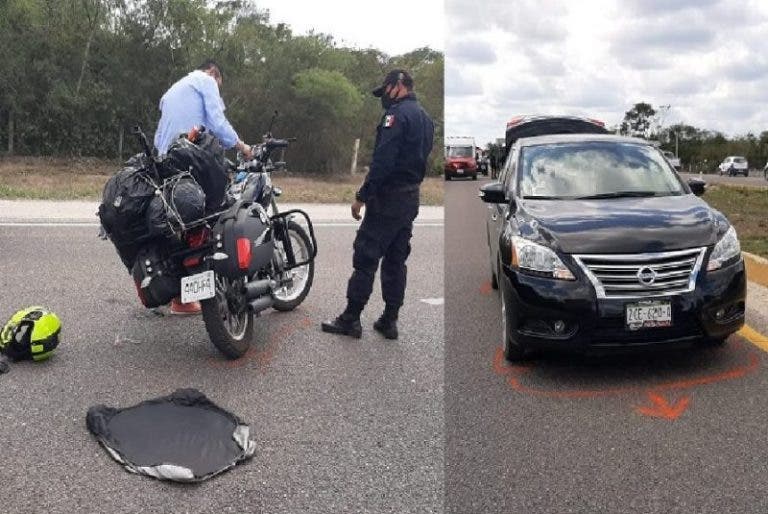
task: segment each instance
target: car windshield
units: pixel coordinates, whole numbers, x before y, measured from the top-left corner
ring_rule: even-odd
[[[734,160],[734,162],[738,163],[742,163],[746,162],[746,159],[743,157],[735,157]]]
[[[640,144],[615,142],[580,142],[576,143],[562,143],[523,147],[520,158],[519,188],[523,198],[557,199],[612,198],[639,196],[657,196],[680,195],[684,192],[681,184],[659,151],[652,147]]]
[[[448,151],[447,156],[450,157],[464,157],[464,158],[473,156],[473,147],[448,147]]]

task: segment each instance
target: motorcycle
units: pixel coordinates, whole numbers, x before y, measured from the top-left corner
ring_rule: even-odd
[[[225,161],[229,180],[224,198],[216,212],[191,219],[177,201],[178,191],[194,192],[197,185],[191,173],[182,171],[164,177],[160,170],[160,163],[151,153],[143,133],[137,127],[137,134],[146,154],[147,172],[142,178],[154,189],[154,198],[164,214],[163,238],[158,238],[157,233],[144,235],[131,242],[133,264],[130,269],[141,301],[147,307],[158,307],[179,296],[182,303],[200,301],[205,328],[212,342],[227,358],[235,359],[245,355],[252,343],[255,317],[270,308],[280,311],[291,311],[304,301],[312,285],[317,245],[312,223],[308,215],[299,209],[280,211],[276,201],[283,191],[272,184],[271,174],[285,169],[285,161],[272,161],[272,155],[296,139],[280,139],[272,137],[271,124],[261,143],[254,146],[254,157],[248,161],[238,154],[237,162]],[[114,238],[123,262],[128,262]]]

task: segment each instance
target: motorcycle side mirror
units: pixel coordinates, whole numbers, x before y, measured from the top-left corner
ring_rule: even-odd
[[[706,181],[699,179],[693,178],[688,181],[688,185],[694,195],[698,196],[702,196],[705,192],[706,188]]]
[[[278,110],[275,110],[271,119],[269,125],[268,129],[264,137],[267,139],[272,137],[272,129],[275,121],[279,114]]]

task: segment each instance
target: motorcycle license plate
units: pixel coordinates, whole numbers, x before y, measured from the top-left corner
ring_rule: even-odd
[[[181,302],[184,304],[211,298],[215,296],[215,276],[213,271],[209,270],[204,272],[181,278]]]
[[[645,328],[664,327],[670,327],[672,324],[672,315],[671,302],[667,301],[653,301],[646,302],[627,304],[625,308],[626,322],[626,327],[630,330],[636,330]]]

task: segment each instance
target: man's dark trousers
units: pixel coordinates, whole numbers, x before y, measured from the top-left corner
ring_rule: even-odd
[[[406,287],[407,267],[405,263],[411,251],[410,241],[412,234],[413,222],[419,211],[419,185],[414,185],[386,187],[366,202],[364,218],[354,242],[353,266],[354,270],[348,284],[347,297],[350,303],[364,306],[372,293],[376,270],[381,259],[381,274],[382,296],[388,307],[397,309],[402,306]]]

